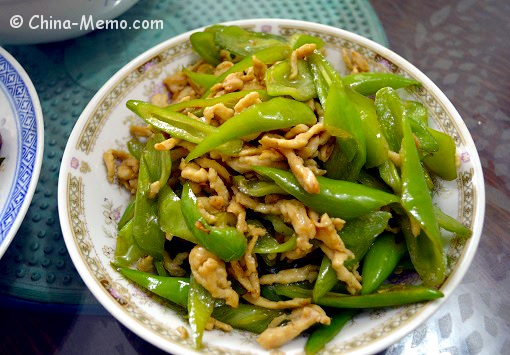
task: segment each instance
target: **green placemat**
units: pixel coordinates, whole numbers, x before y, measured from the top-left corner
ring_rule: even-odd
[[[97,302],[87,289],[74,267],[65,247],[59,224],[57,205],[57,184],[60,162],[69,135],[80,114],[97,90],[116,72],[133,58],[160,42],[183,32],[214,23],[247,18],[286,18],[311,21],[346,29],[387,45],[387,39],[380,23],[368,1],[341,0],[290,0],[250,2],[243,0],[196,0],[180,1],[147,0],[140,2],[119,18],[131,23],[135,20],[163,20],[163,30],[100,30],[76,39],[51,44],[24,46],[11,46],[5,47],[23,66],[33,81],[41,102],[45,121],[45,151],[39,183],[24,221],[11,245],[0,262],[0,293],[5,304],[18,300],[24,303],[28,301],[80,306],[97,305]]]

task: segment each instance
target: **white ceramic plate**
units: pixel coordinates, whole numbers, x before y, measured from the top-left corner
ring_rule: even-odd
[[[2,257],[15,235],[24,218],[33,196],[40,172],[44,143],[44,125],[38,97],[30,79],[18,62],[6,51],[0,47],[0,131],[3,141],[0,156],[6,158],[0,169],[0,258]]]
[[[92,100],[79,119],[71,135],[62,160],[59,182],[59,214],[65,242],[77,269],[91,291],[112,315],[137,334],[160,348],[173,353],[193,353],[190,342],[179,338],[176,328],[186,324],[182,314],[165,305],[122,278],[109,265],[114,253],[116,224],[130,196],[121,189],[108,183],[102,157],[103,152],[112,147],[124,149],[129,136],[128,125],[136,119],[124,104],[129,99],[146,100],[153,94],[163,90],[162,79],[197,59],[192,51],[188,40],[190,33],[185,33],[155,47],[135,59],[111,78]],[[423,88],[408,93],[415,99],[424,103],[429,109],[433,126],[453,136],[462,161],[457,180],[452,182],[441,182],[437,188],[434,200],[443,210],[471,227],[474,235],[467,242],[451,237],[447,246],[450,263],[448,278],[441,289],[448,297],[466,272],[474,254],[481,234],[484,212],[484,188],[481,167],[476,149],[465,125],[449,101],[429,79],[412,65],[391,51],[369,40],[345,31],[321,25],[289,20],[260,19],[234,22],[244,27],[286,35],[299,31],[319,36],[325,40],[328,56],[342,72],[341,48],[353,48],[368,58],[374,70],[394,72],[417,79],[423,83]],[[326,349],[323,353],[372,353],[388,347],[422,323],[444,302],[445,298],[434,302],[389,309],[369,311],[355,317]],[[245,332],[235,331],[228,334],[215,331],[205,333],[203,353],[227,354],[250,353],[266,353],[255,341],[256,335]],[[300,337],[280,349],[289,354],[302,353],[306,338]]]

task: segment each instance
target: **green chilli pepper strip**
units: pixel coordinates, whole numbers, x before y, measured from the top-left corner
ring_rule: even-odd
[[[126,208],[117,225],[117,230],[119,231],[130,221],[131,221],[134,215],[135,202],[135,198],[132,198],[126,207]]]
[[[406,109],[404,112],[411,126],[412,131],[417,139],[419,149],[425,153],[425,154],[429,154],[435,152],[439,149],[439,145],[437,141],[434,137],[429,131],[427,125],[423,123],[420,117],[415,116],[415,112],[411,110]]]
[[[115,265],[112,265],[118,272],[130,280],[133,281],[154,293],[183,307],[187,307],[188,302],[189,284],[189,279],[187,278],[158,276],[148,273],[123,267],[119,267]]]
[[[193,83],[194,85],[199,87],[205,90],[215,84],[217,78],[215,75],[211,74],[194,72],[186,68],[181,69],[186,75]]]
[[[127,144],[128,149],[129,153],[135,157],[136,159],[140,160],[141,156],[141,154],[144,148],[144,144],[137,139],[138,138],[134,138],[130,140],[129,140]]]
[[[383,233],[382,235],[378,236],[364,258],[362,270],[362,288],[361,293],[362,295],[374,293],[382,284],[394,271],[401,258],[406,252],[407,250],[404,242],[397,243],[395,234],[389,233]]]
[[[324,254],[319,271],[318,276],[315,282],[312,294],[312,300],[317,300],[331,290],[338,282],[336,272],[333,268],[331,260]]]
[[[428,130],[438,143],[438,147],[437,151],[427,156],[422,160],[428,170],[445,180],[451,181],[457,179],[456,152],[456,147],[452,137],[444,133],[429,128]]]
[[[275,183],[271,181],[255,180],[249,180],[245,178],[241,175],[233,176],[233,181],[235,185],[239,190],[241,192],[247,195],[255,197],[262,197],[271,194],[287,194],[285,190],[284,190]]]
[[[398,202],[399,198],[397,196],[375,189],[370,188],[363,185],[347,181],[335,180],[319,176],[317,177],[320,187],[320,192],[317,194],[312,194],[305,191],[300,185],[296,177],[290,172],[285,170],[267,167],[257,166],[252,169],[263,176],[271,179],[277,183],[278,185],[305,205],[313,209],[320,214],[325,213],[333,217],[337,217],[345,219],[349,219],[361,216],[388,204]]]
[[[215,27],[214,31],[215,35],[215,42],[219,47],[223,48],[236,56],[245,57],[249,56],[261,50],[281,45],[286,45],[287,43],[286,38],[276,35],[263,32],[256,32],[245,30],[238,26],[220,26]]]
[[[288,40],[292,50],[294,50],[302,46],[303,45],[311,43],[315,43],[317,49],[321,49],[324,45],[324,44],[323,40],[317,37],[311,35],[299,33],[295,33]]]
[[[169,186],[165,185],[159,192],[158,203],[158,213],[159,224],[162,231],[169,234],[186,240],[196,244],[197,241],[187,226],[181,209],[181,200]]]
[[[240,303],[237,308],[233,308],[226,306],[215,307],[212,315],[215,319],[228,324],[237,329],[245,330],[259,334],[265,330],[274,318],[279,317],[285,313],[282,311],[268,309],[252,305]]]
[[[379,152],[381,140],[376,134],[377,127],[370,122],[373,118],[368,111],[367,102],[355,101],[355,93],[349,94],[350,89],[345,87],[339,74],[321,53],[316,50],[309,58],[311,68],[318,97],[324,109],[324,125],[332,135],[336,137],[336,145],[331,156],[326,163],[327,176],[336,179],[355,181],[361,169],[367,162],[367,145],[371,147],[370,154],[377,153],[384,156],[384,152]],[[368,165],[371,166],[374,162],[374,158],[378,160],[375,155],[371,155]]]
[[[383,211],[375,211],[348,221],[343,228],[339,231],[339,235],[347,248],[353,252],[355,258],[346,260],[344,264],[348,269],[352,269],[357,264],[361,261],[378,235],[382,233],[388,225],[388,222],[391,217],[391,213]]]
[[[366,146],[366,158],[365,167],[369,168],[378,166],[385,162],[388,158],[388,153],[389,147],[381,128],[378,118],[375,106],[374,101],[349,89],[346,90],[346,91],[350,100],[355,104],[360,116],[362,129],[364,134]]]
[[[378,91],[375,98],[375,105],[381,127],[390,149],[395,152],[399,152],[401,143],[403,137],[402,118],[404,114],[404,106],[400,97],[391,87],[385,87]]]
[[[376,175],[375,172],[378,172],[378,170],[374,170],[374,173],[371,172],[365,169],[361,169],[357,182],[358,181],[359,183],[369,187],[384,191],[390,193],[392,192],[391,188],[383,181],[379,174]]]
[[[193,48],[198,55],[208,63],[215,66],[220,64],[221,60],[220,53],[220,48],[216,45],[215,40],[215,36],[214,32],[210,31],[206,31],[202,32],[196,32],[190,35],[190,42]]]
[[[239,304],[237,308],[233,308],[222,303],[218,302],[211,315],[218,320],[228,324],[237,329],[250,331],[258,334],[264,331],[273,319],[284,314],[284,311],[272,310],[248,304]],[[186,278],[157,276],[144,272],[114,265],[112,265],[118,272],[130,280],[138,284],[156,294],[182,307],[187,308],[190,285],[190,280]]]
[[[422,84],[414,79],[406,78],[396,74],[389,73],[365,72],[363,73],[351,74],[342,77],[344,84],[360,94],[367,96],[376,94],[377,91],[385,87],[390,87],[394,89],[397,89],[410,86],[421,86]]]
[[[213,227],[208,225],[203,218],[197,204],[197,199],[188,183],[184,184],[181,199],[181,208],[187,226],[197,241],[201,245],[224,261],[231,261],[240,259],[244,254],[247,246],[247,242],[245,236],[235,228],[227,226],[217,227]],[[201,225],[199,229],[198,225]]]
[[[286,59],[268,68],[265,75],[265,81],[268,94],[272,96],[283,96],[288,95],[299,101],[307,101],[316,97],[316,91],[314,87],[313,77],[310,71],[308,63],[304,59],[299,59],[297,63],[298,67],[298,77],[290,79],[291,67],[290,60]]]
[[[434,205],[434,212],[439,225],[439,226],[447,231],[454,233],[458,236],[464,238],[468,238],[472,236],[472,231],[454,218],[446,214],[438,207]]]
[[[325,347],[327,343],[329,343],[358,312],[357,310],[351,309],[348,309],[337,312],[330,316],[332,322],[328,325],[320,324],[316,326],[307,341],[304,348],[306,355],[312,355],[316,354]]]
[[[251,56],[245,58],[235,64],[228,70],[222,74],[218,76],[215,84],[218,83],[223,82],[228,75],[234,73],[243,71],[254,65],[253,64],[253,55],[259,60],[266,64],[273,64],[279,61],[286,59],[290,55],[291,51],[289,45],[278,45],[269,48],[263,49],[257,52]],[[202,98],[207,98],[211,92],[209,88],[202,96]]]
[[[253,249],[253,253],[260,254],[282,253],[285,252],[290,251],[295,249],[297,242],[297,236],[295,235],[291,237],[285,242],[280,244],[276,239],[267,234],[258,238],[255,246]]]
[[[200,349],[202,345],[202,339],[205,328],[214,308],[215,301],[211,294],[191,276],[189,284],[188,309],[189,322],[191,330],[191,336],[195,349]]]
[[[299,124],[312,125],[317,121],[314,113],[306,104],[289,99],[278,97],[268,101],[253,105],[247,108],[240,113],[234,116],[225,122],[213,133],[204,138],[189,154],[186,158],[186,162],[192,160],[227,142],[235,140],[253,133],[261,132],[291,127]]]
[[[392,189],[394,193],[400,195],[402,190],[402,184],[400,174],[395,165],[392,161],[388,160],[381,164],[378,168],[381,179]]]
[[[444,280],[446,273],[446,257],[443,249],[431,240],[423,230],[418,236],[414,236],[411,230],[410,223],[408,218],[402,218],[401,226],[405,239],[410,258],[415,269],[423,281],[425,285],[432,286],[440,285]]]
[[[183,114],[164,109],[142,101],[134,100],[129,100],[126,105],[129,109],[135,113],[147,123],[161,131],[165,132],[174,137],[182,139],[189,142],[198,144],[207,136],[217,132],[217,128],[200,121],[191,118]],[[233,139],[231,141],[219,146],[218,149],[227,154],[234,154],[242,149],[242,141]]]
[[[171,104],[163,109],[165,110],[177,112],[187,108],[203,108],[211,106],[220,103],[224,104],[226,107],[233,108],[238,101],[243,98],[248,94],[252,92],[257,92],[261,101],[267,101],[273,97],[269,96],[266,90],[244,90],[226,94],[218,97],[205,99],[195,99]]]
[[[402,187],[401,204],[404,208],[410,217],[415,219],[425,233],[427,241],[420,241],[425,237],[421,235],[417,237],[416,243],[421,244],[428,243],[427,253],[434,255],[425,256],[425,252],[418,249],[414,251],[421,255],[415,255],[409,250],[413,261],[427,262],[432,263],[434,260],[436,271],[432,273],[421,273],[417,265],[415,264],[416,269],[422,278],[428,285],[435,286],[439,285],[445,278],[445,254],[443,246],[443,242],[435,215],[431,196],[426,182],[410,125],[404,115],[402,148],[400,152],[402,163],[401,169]],[[413,241],[406,237],[408,248]]]
[[[440,298],[444,296],[442,292],[436,289],[424,286],[404,285],[393,285],[386,288],[381,288],[378,292],[367,295],[354,295],[335,293],[330,292],[313,303],[323,306],[338,308],[360,309],[399,306],[414,303],[428,301]],[[312,291],[295,285],[286,285],[274,284],[274,291],[279,295],[291,298],[308,298],[312,296]]]
[[[316,302],[322,306],[327,306],[339,308],[372,308],[389,307],[433,300],[440,298],[444,296],[442,292],[436,289],[422,286],[416,286],[407,285],[403,286],[395,286],[367,295],[354,296],[341,294],[329,293]]]
[[[155,151],[154,144],[165,140],[161,134],[154,134],[148,141],[141,158],[140,163],[133,221],[133,238],[138,247],[144,252],[152,256],[157,260],[163,259],[163,248],[165,240],[164,235],[159,226],[158,217],[158,201],[157,197],[151,195],[151,184],[157,181],[161,187],[167,183],[171,168],[171,161],[169,151]]]
[[[428,126],[429,125],[428,120],[428,114],[429,114],[427,109],[421,102],[410,100],[404,100],[404,103],[405,109],[409,114],[417,119],[426,126]]]
[[[115,263],[121,266],[131,266],[136,261],[140,258],[144,256],[142,252],[135,242],[133,236],[133,223],[134,225],[133,218],[123,226],[119,231],[117,235],[116,241],[115,258]]]
[[[285,223],[281,217],[276,215],[264,215],[261,217],[269,221],[270,221],[273,227],[276,232],[288,237],[292,237],[295,233],[294,229],[290,227],[286,224]]]

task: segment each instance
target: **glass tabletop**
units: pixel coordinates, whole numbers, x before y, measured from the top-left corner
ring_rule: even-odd
[[[510,224],[510,182],[506,180],[510,167],[510,159],[507,152],[510,145],[510,103],[508,78],[510,74],[510,49],[506,36],[510,31],[510,2],[484,0],[419,1],[377,0],[370,1],[265,2],[260,7],[233,0],[224,12],[218,9],[223,1],[215,1],[217,7],[201,19],[188,17],[194,6],[208,1],[167,2],[144,0],[119,17],[125,19],[157,18],[165,20],[165,29],[161,31],[113,32],[97,31],[83,37],[49,44],[4,46],[27,70],[39,94],[45,117],[46,140],[43,167],[38,187],[25,221],[0,264],[0,325],[3,330],[0,353],[92,353],[129,354],[162,352],[134,334],[107,313],[87,290],[74,269],[61,238],[56,207],[56,185],[59,163],[68,136],[81,111],[93,95],[109,77],[132,58],[164,39],[197,27],[216,22],[252,17],[283,17],[313,21],[344,28],[371,38],[390,48],[417,66],[443,90],[464,119],[473,137],[483,164],[487,200],[484,230],[477,253],[465,278],[447,302],[423,325],[384,352],[388,354],[481,354],[510,353],[510,301],[509,264],[510,242],[507,237]]]

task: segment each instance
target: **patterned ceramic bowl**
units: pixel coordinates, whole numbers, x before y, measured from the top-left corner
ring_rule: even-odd
[[[147,100],[150,96],[163,90],[162,78],[197,60],[190,47],[188,32],[154,47],[129,63],[107,82],[88,105],[79,119],[71,135],[62,160],[58,192],[60,220],[66,244],[76,267],[88,287],[106,309],[127,327],[148,341],[167,351],[175,353],[194,353],[190,341],[181,339],[176,327],[186,324],[183,313],[144,292],[121,277],[109,264],[113,257],[117,222],[129,199],[127,192],[107,182],[102,153],[111,148],[124,148],[129,136],[128,126],[136,119],[124,105],[128,99]],[[323,353],[372,353],[386,348],[423,323],[449,296],[467,271],[476,249],[481,234],[484,212],[484,186],[480,161],[472,139],[463,121],[443,93],[419,70],[393,52],[367,39],[339,29],[306,22],[271,19],[261,19],[234,22],[244,27],[288,36],[296,32],[305,32],[322,38],[326,43],[328,57],[342,72],[341,48],[352,48],[365,56],[375,71],[392,72],[419,80],[424,87],[407,92],[429,109],[432,126],[454,137],[462,161],[456,181],[437,183],[433,202],[473,230],[473,236],[467,241],[450,236],[446,246],[449,263],[447,279],[441,288],[446,297],[430,303],[409,305],[405,307],[367,311],[356,316],[326,348]],[[225,354],[266,353],[255,341],[256,335],[236,330],[230,333],[212,331],[205,334],[203,353]],[[302,353],[306,338],[301,337],[280,348],[284,352],[290,354]]]

